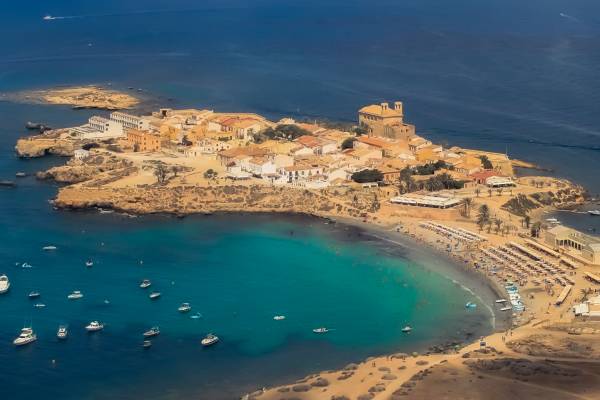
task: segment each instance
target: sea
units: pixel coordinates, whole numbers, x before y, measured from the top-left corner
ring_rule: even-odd
[[[9,102],[1,94],[64,85],[98,84],[136,93],[146,99],[136,113],[163,107],[255,112],[276,120],[283,117],[352,122],[362,104],[403,100],[406,120],[416,125],[418,133],[438,143],[496,151],[537,164],[586,187],[592,195],[600,194],[600,111],[600,19],[600,3],[588,0],[490,0],[483,2],[456,0],[451,5],[435,0],[382,0],[375,3],[355,0],[206,0],[79,0],[25,0],[3,4],[0,15],[0,179],[16,180],[17,188],[0,188],[0,272],[10,276],[11,290],[0,298],[0,386],[9,399],[57,398],[74,399],[236,399],[243,393],[379,354],[418,351],[449,340],[468,340],[494,330],[490,290],[448,261],[411,243],[383,241],[354,228],[307,217],[279,215],[219,215],[178,218],[58,211],[50,203],[59,185],[35,180],[32,173],[66,162],[57,156],[22,161],[14,156],[15,139],[28,134],[23,125],[29,120],[60,128],[84,123],[89,116],[107,112]],[[24,325],[32,325],[38,335],[38,342],[18,350],[11,343]],[[586,214],[570,213],[564,220],[593,230],[598,223]],[[142,332],[156,324],[162,330],[150,349],[142,349]],[[210,332],[222,338],[213,348],[201,348],[200,339]],[[104,331],[89,335],[83,328],[94,319],[106,323]],[[60,343],[54,335],[59,324],[69,325],[69,339]],[[189,302],[193,309],[188,315],[176,311],[181,302]],[[85,298],[69,302],[67,294],[80,289]],[[158,301],[147,298],[151,289],[163,293]],[[332,331],[318,336],[311,329],[324,326]],[[145,277],[154,283],[148,290],[138,286]],[[28,300],[28,292],[40,291],[40,299]],[[479,304],[475,310],[464,309],[468,300]],[[405,325],[414,327],[410,335],[400,332]],[[273,315],[286,315],[286,320],[274,321]],[[31,175],[15,179],[18,170]],[[58,247],[53,251],[41,250],[49,244]]]

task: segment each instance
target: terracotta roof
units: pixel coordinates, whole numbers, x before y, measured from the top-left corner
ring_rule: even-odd
[[[380,147],[382,148],[391,146],[393,144],[379,138],[362,135],[357,138],[357,141],[371,146]]]

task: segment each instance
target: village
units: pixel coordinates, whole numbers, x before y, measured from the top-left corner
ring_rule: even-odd
[[[358,123],[342,127],[338,124],[300,122],[287,118],[274,122],[253,113],[219,113],[209,110],[182,110],[162,109],[146,117],[115,111],[108,118],[94,116],[83,126],[54,130],[18,140],[16,150],[20,156],[37,156],[49,153],[72,156],[67,164],[39,172],[37,177],[64,183],[52,203],[58,209],[109,209],[129,214],[168,213],[180,216],[218,212],[283,212],[309,214],[334,222],[353,224],[389,237],[406,236],[454,259],[467,270],[490,282],[497,294],[494,313],[508,318],[508,329],[486,339],[508,354],[523,355],[504,340],[514,328],[530,353],[544,334],[560,353],[571,343],[567,335],[590,335],[600,331],[590,324],[600,318],[600,238],[565,226],[547,213],[574,207],[586,201],[585,189],[564,179],[545,176],[517,176],[516,167],[530,166],[525,162],[511,159],[505,154],[438,145],[417,134],[415,126],[405,122],[402,102],[369,105],[358,110]],[[302,383],[255,394],[253,398],[277,399],[281,393],[292,390],[302,399],[330,398],[329,393],[345,393],[350,386],[408,394],[404,373],[390,381],[379,379],[374,361],[359,365],[360,370],[373,371],[367,376],[344,372],[327,372],[328,390],[316,392],[324,376],[305,379]],[[476,343],[452,354],[415,356],[415,366],[406,371],[428,371],[427,363],[451,362],[462,369],[464,355],[477,347]],[[396,364],[391,360],[376,359],[379,364]]]

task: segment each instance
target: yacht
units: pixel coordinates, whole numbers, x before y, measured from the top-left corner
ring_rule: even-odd
[[[149,340],[144,340],[142,345],[144,349],[147,349],[151,347],[152,346],[152,342]]]
[[[190,311],[191,309],[191,307],[189,303],[182,303],[178,309],[179,312],[185,313]]]
[[[0,278],[0,294],[6,293],[9,290],[10,286],[10,282],[7,276],[5,275],[1,275]]]
[[[404,333],[410,333],[412,331],[412,327],[411,327],[407,325],[408,326],[403,327],[401,331]]]
[[[206,337],[201,340],[201,344],[206,347],[209,346],[216,344],[219,340],[219,339],[216,335],[210,334],[209,333]]]
[[[600,210],[592,210],[588,211],[588,214],[592,216],[600,216]]]
[[[28,294],[28,298],[33,299],[38,298],[42,295],[40,293],[36,291],[33,291]]]
[[[286,317],[283,315],[277,315],[273,317],[274,320],[278,321],[282,320],[285,320]]]
[[[75,291],[74,291],[66,297],[71,300],[74,300],[83,298],[85,296],[81,293],[82,292],[77,290]]]
[[[311,330],[315,333],[322,334],[320,333],[325,333],[329,332],[329,329],[324,327],[321,327]]]
[[[49,246],[44,246],[42,249],[46,251],[52,251],[57,249],[57,247],[52,245],[47,245]]]
[[[161,293],[159,292],[152,292],[149,296],[149,298],[153,300],[158,299],[161,295]]]
[[[85,263],[86,267],[92,267],[94,264],[92,260],[87,260]]]
[[[93,321],[84,328],[89,332],[93,332],[102,330],[104,327],[105,326],[101,323],[97,321]]]
[[[67,327],[63,325],[60,325],[57,332],[57,338],[63,340],[67,339],[68,333]]]
[[[147,279],[145,279],[140,283],[139,287],[144,289],[149,287],[150,285],[151,287],[151,281]]]
[[[20,334],[13,342],[14,345],[18,346],[22,346],[33,342],[37,340],[37,336],[36,335],[31,327],[27,327],[22,329]]]
[[[156,327],[153,327],[147,331],[143,333],[144,338],[145,337],[149,337],[158,336],[160,333],[159,327],[155,326]]]

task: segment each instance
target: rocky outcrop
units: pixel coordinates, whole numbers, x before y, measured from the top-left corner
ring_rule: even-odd
[[[87,183],[61,188],[54,202],[56,207],[71,209],[100,207],[111,208],[121,211],[140,214],[157,213],[188,214],[195,213],[230,212],[294,212],[322,216],[339,215],[351,217],[361,217],[362,211],[347,203],[344,198],[337,198],[322,192],[258,185],[227,185],[207,187],[193,186],[152,186],[148,185],[134,188],[88,187]]]
[[[93,155],[83,160],[70,160],[67,165],[54,167],[46,171],[41,171],[36,174],[36,178],[44,180],[51,179],[57,182],[71,184],[90,181],[90,186],[95,186],[119,179],[136,171],[138,169],[133,167],[131,162],[113,156],[99,155]]]
[[[73,156],[75,149],[80,148],[81,142],[74,140],[61,138],[61,136],[66,130],[52,130],[36,136],[32,136],[24,138],[20,138],[16,143],[15,150],[19,157],[28,158],[40,157],[49,154],[61,156]]]

